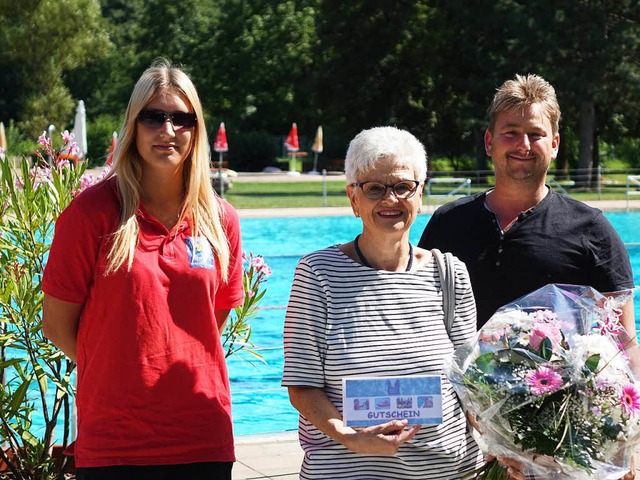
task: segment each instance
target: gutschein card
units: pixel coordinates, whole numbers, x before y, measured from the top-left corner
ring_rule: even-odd
[[[379,377],[352,377],[343,379],[343,420],[347,426],[362,427],[381,424],[396,419],[405,419],[411,424],[433,425],[442,423],[442,401],[441,378],[437,375],[425,376]]]

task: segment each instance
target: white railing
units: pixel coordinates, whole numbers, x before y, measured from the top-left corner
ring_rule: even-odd
[[[640,175],[628,175],[626,185],[626,190],[627,210],[629,210],[630,204],[629,205],[630,196],[636,195],[640,195]]]
[[[453,177],[437,177],[428,179],[427,184],[426,192],[427,200],[427,205],[432,206],[432,199],[438,200],[442,200],[441,204],[453,197],[469,196],[471,193],[471,178]],[[432,184],[442,184],[455,185],[455,187],[447,193],[443,195],[439,194],[437,195],[432,193]],[[459,193],[464,190],[467,193]]]

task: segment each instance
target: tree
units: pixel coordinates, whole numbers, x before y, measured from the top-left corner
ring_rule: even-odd
[[[2,53],[3,71],[0,92],[12,99],[0,105],[0,116],[18,120],[18,124],[27,134],[35,137],[51,123],[64,127],[72,116],[75,102],[63,81],[64,73],[106,53],[109,43],[97,0],[28,0],[17,2],[10,0],[1,0],[0,7],[0,49]]]
[[[309,76],[313,76],[313,47],[316,42],[315,24],[316,20],[315,1],[224,0],[219,3],[219,15],[198,51],[198,59],[194,67],[194,73],[204,87],[200,90],[205,106],[213,115],[216,120],[223,120],[231,130],[261,130],[285,134],[292,121],[298,121],[300,127],[312,118],[309,99],[300,94],[301,88]]]
[[[433,127],[433,70],[430,65],[431,53],[428,46],[434,39],[435,32],[428,27],[433,11],[425,1],[410,2],[401,0],[389,1],[384,0],[343,2],[327,0],[320,3],[317,55],[318,67],[314,70],[317,80],[315,86],[318,107],[327,119],[327,130],[340,137],[343,156],[349,139],[362,129],[381,124],[394,124],[407,128],[424,139]]]
[[[593,179],[590,171],[598,164],[597,137],[606,132],[613,137],[619,136],[621,131],[635,130],[638,120],[637,111],[640,106],[640,80],[637,59],[640,53],[640,4],[631,0],[612,2],[601,0],[584,0],[577,2],[565,0],[555,3],[555,12],[547,46],[553,45],[551,63],[558,67],[554,80],[559,90],[567,123],[579,132],[580,141],[578,167],[584,173],[577,179],[580,186],[590,187]]]

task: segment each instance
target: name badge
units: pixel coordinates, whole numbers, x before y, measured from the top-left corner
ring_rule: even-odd
[[[381,424],[395,419],[399,420],[406,419],[409,424],[434,425],[442,423],[442,396],[441,377],[437,375],[428,375],[424,376],[380,377],[359,377],[343,378],[343,420],[347,426],[358,427],[363,427]]]
[[[211,246],[205,237],[187,237],[186,242],[187,251],[190,263],[190,267],[195,268],[203,268],[213,270],[215,267],[213,252]]]

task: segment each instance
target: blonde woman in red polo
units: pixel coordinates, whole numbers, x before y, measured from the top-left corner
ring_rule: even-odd
[[[78,367],[78,435],[74,446],[78,480],[115,479],[211,478],[230,479],[234,455],[229,384],[220,337],[231,308],[240,304],[243,298],[241,245],[238,215],[230,205],[214,195],[210,185],[208,147],[202,109],[195,87],[185,73],[162,60],[145,71],[137,82],[128,105],[125,122],[115,154],[113,170],[104,181],[80,194],[59,217],[42,285],[45,293],[43,323],[45,333]]]

